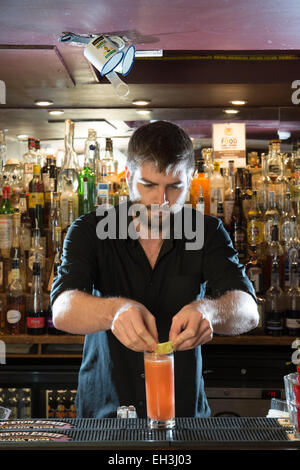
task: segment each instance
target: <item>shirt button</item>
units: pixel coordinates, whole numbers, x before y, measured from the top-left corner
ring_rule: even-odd
[[[140,377],[144,379],[145,378],[145,374],[143,372],[142,374],[141,372]]]
[[[143,401],[139,401],[139,405],[142,406],[144,404]]]

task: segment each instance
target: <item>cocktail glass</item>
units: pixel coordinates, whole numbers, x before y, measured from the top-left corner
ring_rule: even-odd
[[[175,397],[174,374],[174,357],[173,352],[168,354],[158,354],[154,352],[145,352],[144,355],[145,380],[148,426],[153,429],[169,429],[175,427]]]

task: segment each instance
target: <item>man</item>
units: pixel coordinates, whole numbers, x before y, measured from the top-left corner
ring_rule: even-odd
[[[175,217],[182,213],[194,166],[194,156],[192,142],[185,132],[177,126],[168,122],[160,121],[139,127],[130,139],[126,171],[131,203],[142,203],[146,208],[144,216],[128,215],[126,228],[133,224],[140,238],[119,236],[99,237],[99,228],[105,215],[98,216],[95,212],[82,216],[74,222],[65,239],[61,266],[51,292],[54,325],[59,329],[72,333],[86,335],[76,400],[78,417],[114,417],[118,406],[134,404],[139,417],[146,417],[143,351],[152,351],[158,342],[172,340],[175,347],[175,380],[176,416],[188,416],[205,417],[211,415],[204,391],[202,372],[201,345],[211,340],[213,332],[227,335],[244,333],[257,326],[258,314],[254,292],[221,221],[215,217],[205,216],[201,227],[196,227],[196,233],[204,229],[204,244],[196,249],[186,249],[187,237],[174,235],[165,236],[164,222],[168,212],[174,228]],[[210,290],[210,298],[204,298],[206,283]],[[194,224],[197,211],[190,209]],[[121,205],[116,208],[116,215],[120,214]],[[153,227],[154,237],[148,237]]]

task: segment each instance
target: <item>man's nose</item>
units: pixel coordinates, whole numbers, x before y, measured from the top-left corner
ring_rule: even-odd
[[[159,188],[158,191],[157,200],[157,204],[161,204],[160,205],[168,203],[168,201],[166,191],[167,191],[166,188]]]

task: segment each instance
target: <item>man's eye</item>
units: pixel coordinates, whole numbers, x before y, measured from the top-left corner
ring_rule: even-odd
[[[144,187],[153,187],[153,184],[151,183],[142,183]]]

